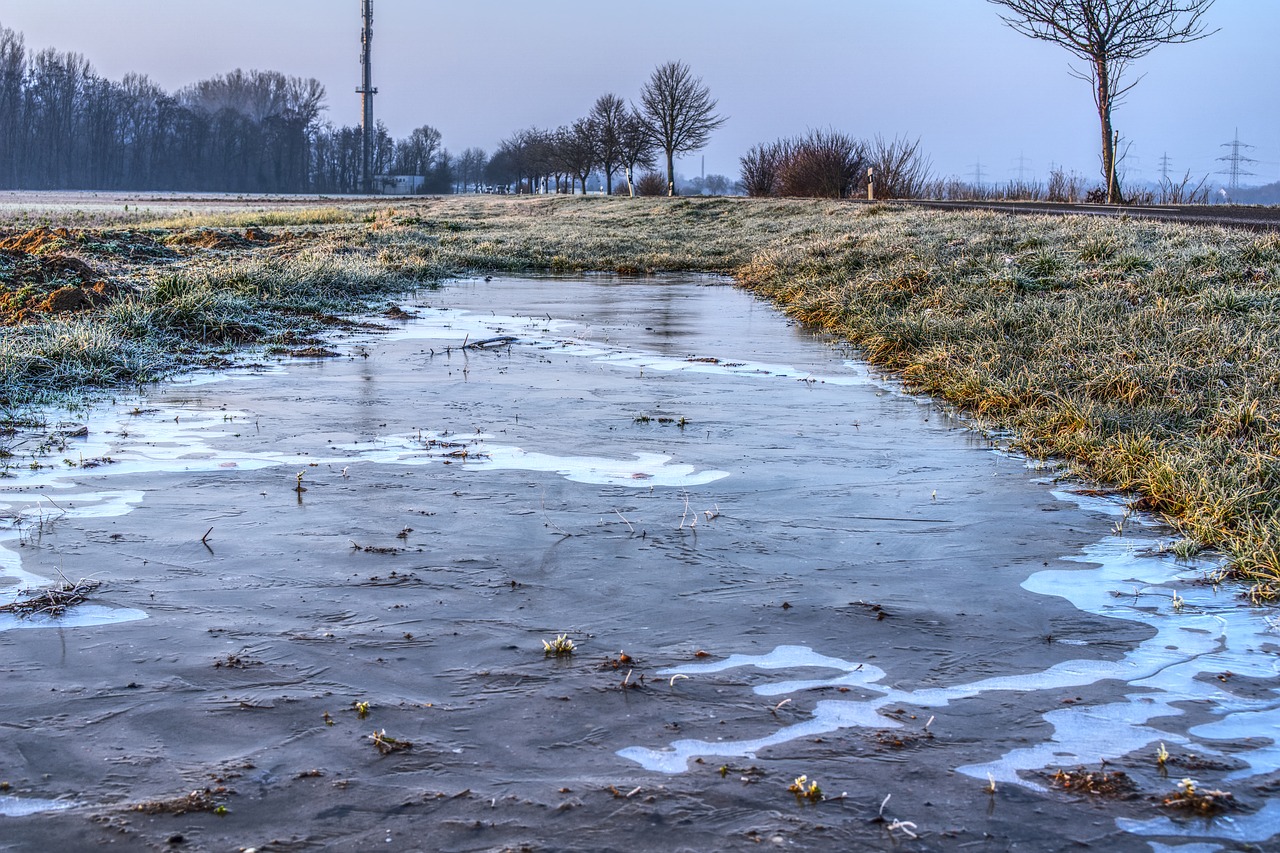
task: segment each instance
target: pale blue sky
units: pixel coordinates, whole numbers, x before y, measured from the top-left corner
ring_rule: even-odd
[[[1016,178],[1020,154],[1028,175],[1043,177],[1052,162],[1095,174],[1098,129],[1088,85],[1069,77],[1067,51],[1019,36],[1000,24],[995,7],[982,0],[650,0],[640,3],[575,0],[375,0],[377,114],[398,137],[425,123],[438,127],[454,152],[474,144],[491,150],[500,138],[519,126],[568,124],[606,90],[633,99],[653,66],[671,59],[685,60],[708,83],[730,120],[705,151],[707,171],[737,175],[737,157],[754,143],[829,125],[857,136],[908,134],[920,137],[939,174],[971,177],[979,160],[988,181]],[[358,123],[360,0],[3,0],[0,24],[25,33],[29,48],[55,47],[84,53],[101,73],[116,80],[128,71],[145,72],[168,90],[236,67],[266,69],[319,79],[328,89],[329,118],[336,123]],[[1133,143],[1131,172],[1153,178],[1166,151],[1176,171],[1212,172],[1234,132],[1255,146],[1257,184],[1280,180],[1280,0],[1218,0],[1208,20],[1222,31],[1201,43],[1160,48],[1135,69],[1147,75],[1117,116],[1117,128]],[[697,175],[701,161],[693,156],[679,169]]]

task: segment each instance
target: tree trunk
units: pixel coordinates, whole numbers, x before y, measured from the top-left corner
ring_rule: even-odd
[[[612,196],[612,170],[605,170],[605,179],[606,196]]]
[[[1112,102],[1109,70],[1105,60],[1098,60],[1095,65],[1095,73],[1097,89],[1096,97],[1099,114],[1102,139],[1102,159],[1103,175],[1107,188],[1107,204],[1122,204],[1122,195],[1117,170],[1115,137],[1112,125]]]
[[[674,189],[674,152],[670,149],[666,150],[667,158],[668,182],[668,196],[672,198],[675,194]]]
[[[635,189],[633,179],[633,166],[629,164],[626,168],[626,177],[629,197],[634,198],[635,196]]]

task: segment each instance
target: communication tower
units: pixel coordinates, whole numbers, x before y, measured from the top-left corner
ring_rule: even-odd
[[[363,21],[361,62],[362,70],[362,84],[356,91],[361,97],[362,112],[361,135],[361,187],[363,192],[368,193],[372,191],[372,179],[374,131],[373,97],[378,91],[372,84],[372,57],[373,23],[372,0],[361,0]]]

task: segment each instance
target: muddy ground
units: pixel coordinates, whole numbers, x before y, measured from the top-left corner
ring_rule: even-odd
[[[1053,472],[994,450],[990,440],[926,401],[911,398],[722,281],[592,279],[463,281],[403,303],[414,317],[331,342],[337,358],[269,360],[63,415],[10,438],[4,601],[24,579],[92,577],[103,585],[59,618],[1,616],[0,849],[485,849],[1260,850],[1276,843],[1276,640],[1262,612],[1156,550],[1165,532],[1123,512],[1122,503],[1045,481]],[[1163,804],[1184,776],[1234,795],[1221,816]],[[805,800],[787,789],[803,774],[825,797]],[[573,655],[545,653],[559,634],[575,643]]]

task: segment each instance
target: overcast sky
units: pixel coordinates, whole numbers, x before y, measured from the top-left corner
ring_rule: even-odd
[[[828,126],[860,137],[906,135],[920,138],[937,174],[972,178],[979,162],[987,182],[1017,178],[1021,156],[1026,177],[1044,177],[1052,163],[1095,175],[1099,132],[1089,87],[1069,76],[1070,56],[1063,48],[1026,39],[1005,27],[986,0],[649,0],[639,3],[573,0],[374,0],[376,114],[398,138],[424,123],[436,126],[453,152],[474,145],[488,149],[517,127],[562,125],[587,112],[597,95],[611,91],[633,100],[654,66],[678,58],[703,78],[729,119],[705,151],[706,170],[737,176],[738,158],[751,144]],[[360,0],[2,0],[0,24],[24,33],[28,47],[80,51],[109,79],[137,70],[169,90],[236,68],[271,70],[318,79],[328,88],[328,119],[336,124],[358,124]],[[1146,75],[1117,115],[1116,127],[1132,144],[1128,170],[1134,178],[1157,178],[1164,153],[1175,171],[1215,172],[1233,134],[1255,146],[1252,184],[1280,181],[1280,0],[1218,0],[1207,20],[1222,31],[1200,43],[1161,47],[1135,67]],[[702,161],[695,155],[678,166],[685,175],[698,175]]]

